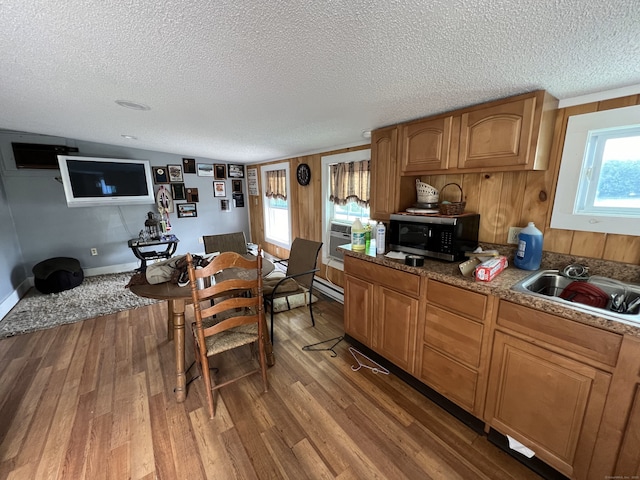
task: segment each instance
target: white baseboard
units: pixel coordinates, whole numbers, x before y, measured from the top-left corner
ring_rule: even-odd
[[[4,301],[0,303],[0,319],[4,318],[9,312],[19,301],[27,292],[33,285],[33,278],[31,277],[24,280]]]
[[[114,265],[92,268],[83,268],[84,275],[88,277],[92,276],[108,274],[117,273],[127,272],[132,271],[136,269],[140,266],[139,262],[134,262],[130,263]]]

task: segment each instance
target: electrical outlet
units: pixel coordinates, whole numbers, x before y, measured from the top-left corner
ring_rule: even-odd
[[[524,227],[510,227],[509,229],[507,243],[510,244],[518,244],[519,240],[518,239],[518,235],[523,228]]]
[[[92,256],[96,256],[98,255],[98,251],[97,248],[91,248],[91,254]]]

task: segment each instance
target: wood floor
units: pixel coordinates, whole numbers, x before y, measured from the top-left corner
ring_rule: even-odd
[[[375,374],[369,370],[351,371],[354,361],[344,340],[336,346],[337,358],[324,351],[303,351],[300,347],[342,335],[342,304],[323,298],[315,306],[317,328],[311,328],[307,309],[301,308],[277,315],[274,351],[277,363],[269,370],[270,390],[264,394],[257,374],[221,389],[214,421],[208,418],[202,379],[192,382],[185,403],[177,404],[173,396],[174,376],[173,343],[166,340],[166,307],[163,303],[0,341],[0,479],[234,479],[449,479],[536,479],[540,478],[393,375]],[[249,348],[239,356],[230,355],[215,364],[225,371],[225,364],[249,357]],[[187,366],[193,357],[191,342],[187,341]],[[187,321],[192,320],[192,310],[187,309]]]

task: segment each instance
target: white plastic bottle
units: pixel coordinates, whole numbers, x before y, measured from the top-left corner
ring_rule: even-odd
[[[519,240],[518,247],[514,260],[514,265],[518,268],[526,270],[539,270],[542,258],[543,236],[542,232],[536,228],[534,222],[529,222],[527,227],[520,231],[518,236]]]
[[[385,254],[385,240],[386,230],[385,225],[380,221],[376,227],[376,254]]]
[[[358,218],[353,223],[351,229],[351,242],[352,250],[355,251],[361,252],[365,251],[366,246],[365,237],[365,230],[362,224]]]

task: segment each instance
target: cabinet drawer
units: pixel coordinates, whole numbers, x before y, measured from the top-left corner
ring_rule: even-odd
[[[497,324],[515,331],[523,333],[532,337],[610,366],[616,365],[622,339],[621,335],[533,309],[502,300],[500,300]]]
[[[427,288],[427,296],[428,302],[442,306],[448,310],[453,311],[482,322],[484,318],[488,296],[478,293],[432,280],[429,280]]]
[[[425,329],[423,337],[425,343],[455,358],[468,366],[476,368],[479,366],[483,327],[481,324],[449,312],[433,305],[427,305]]]
[[[388,267],[377,265],[373,263],[357,259],[349,256],[345,256],[344,261],[345,270],[347,273],[378,284],[417,298],[420,292],[420,276]]]
[[[475,371],[464,366],[425,345],[423,346],[422,359],[419,373],[420,379],[446,397],[469,411],[473,411],[474,407],[474,401],[478,376]]]

